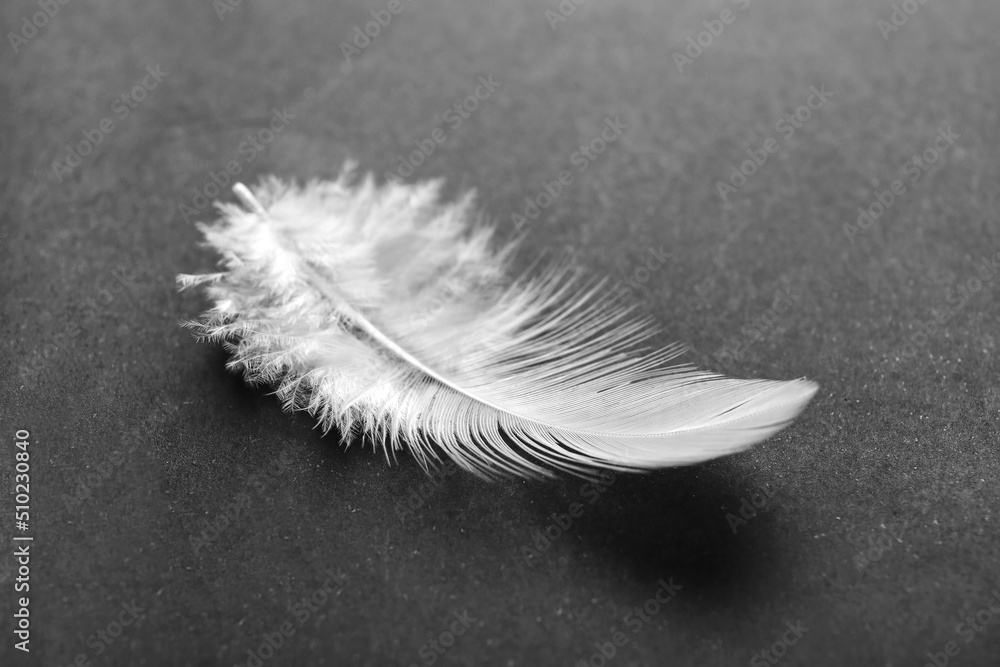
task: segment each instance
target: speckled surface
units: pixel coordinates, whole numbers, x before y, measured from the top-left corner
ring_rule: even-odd
[[[8,35],[0,59],[2,168],[0,418],[4,439],[2,539],[11,546],[14,432],[30,430],[32,459],[31,654],[12,649],[13,549],[0,554],[3,665],[244,665],[270,635],[281,648],[263,651],[264,665],[547,665],[601,664],[596,645],[625,640],[607,665],[761,665],[773,645],[783,665],[923,665],[932,653],[967,667],[991,665],[1000,653],[1000,619],[977,631],[958,625],[987,606],[1000,583],[998,324],[1000,277],[977,268],[982,259],[999,259],[1000,50],[995,37],[1000,7],[988,2],[927,2],[885,38],[877,24],[894,13],[887,2],[677,2],[590,0],[552,28],[544,14],[559,2],[407,0],[349,66],[340,45],[390,2],[243,2],[218,16],[218,4],[183,0],[146,7],[124,2],[68,3],[16,52]],[[795,425],[747,453],[690,468],[619,477],[601,491],[575,480],[486,484],[459,472],[432,481],[406,456],[393,466],[361,441],[346,450],[303,415],[284,414],[275,398],[226,372],[221,349],[196,343],[177,323],[206,307],[203,296],[175,291],[174,275],[211,269],[214,260],[184,208],[233,160],[246,181],[268,173],[301,178],[331,176],[348,156],[381,176],[437,129],[446,137],[408,180],[445,177],[449,196],[476,187],[482,209],[507,234],[525,202],[568,169],[574,179],[531,225],[521,264],[568,249],[589,272],[634,285],[634,300],[664,323],[663,341],[685,340],[695,363],[741,376],[815,379],[822,389]],[[732,22],[679,72],[673,56],[725,9]],[[863,234],[844,229],[898,178],[906,189]],[[583,170],[572,155],[617,117],[629,127]],[[767,162],[724,199],[717,185],[771,137]],[[95,150],[71,170],[52,168],[105,117],[114,122]],[[522,549],[575,502],[573,524],[529,560]],[[958,136],[918,178],[907,163],[950,127]],[[778,123],[824,85],[833,94],[791,133]],[[500,84],[465,118],[445,113],[491,75]],[[5,34],[39,9],[35,3],[13,2],[0,9]],[[653,615],[625,617],[661,591],[661,580],[682,587]],[[142,609],[116,640],[94,639],[123,613],[123,603]],[[161,72],[124,117],[120,100],[157,65]],[[650,248],[672,256],[652,275],[641,271]],[[245,145],[287,107],[271,142]],[[778,289],[795,304],[775,318],[769,314]],[[937,314],[943,322],[927,335],[917,328]]]

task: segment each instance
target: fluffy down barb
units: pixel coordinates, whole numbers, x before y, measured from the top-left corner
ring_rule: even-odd
[[[252,193],[240,184],[235,189],[245,206],[220,205],[221,219],[200,227],[208,244],[221,254],[222,272],[177,277],[182,288],[201,284],[215,304],[190,326],[203,338],[223,342],[232,355],[228,367],[242,371],[248,381],[273,386],[287,409],[310,411],[326,430],[336,427],[345,439],[362,432],[384,446],[387,455],[407,447],[425,468],[446,455],[477,475],[548,475],[559,469],[585,474],[596,467],[636,470],[691,464],[745,449],[782,429],[800,412],[818,389],[811,381],[736,380],[672,363],[684,350],[678,345],[651,352],[639,348],[659,330],[649,318],[633,317],[627,307],[563,263],[518,281],[506,280],[512,243],[495,252],[490,228],[475,224],[471,194],[449,205],[438,202],[440,183],[376,185],[371,176],[358,180],[349,164],[336,181],[291,185],[267,179]]]

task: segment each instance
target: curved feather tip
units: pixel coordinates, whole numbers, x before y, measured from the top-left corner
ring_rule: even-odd
[[[308,410],[327,431],[336,425],[345,440],[357,433],[367,434],[389,454],[407,446],[425,468],[446,454],[469,471],[489,477],[499,474],[548,475],[558,469],[584,474],[596,467],[636,470],[691,464],[742,450],[784,428],[800,413],[819,387],[810,381],[738,380],[670,363],[684,351],[679,344],[652,352],[637,349],[659,330],[649,318],[635,318],[618,297],[583,279],[562,262],[536,276],[510,282],[505,279],[513,243],[492,251],[492,229],[473,225],[472,193],[452,204],[438,203],[439,181],[413,185],[391,182],[377,186],[371,176],[358,180],[349,163],[336,181],[291,185],[270,178],[250,193],[242,184],[235,189],[247,208],[221,203],[221,218],[212,225],[199,225],[209,245],[221,252],[224,272],[177,276],[181,288],[203,284],[215,306],[188,324],[200,337],[223,342],[232,355],[227,367],[243,371],[248,382],[272,384],[287,409]]]

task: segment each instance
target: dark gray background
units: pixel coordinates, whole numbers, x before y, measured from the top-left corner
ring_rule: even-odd
[[[955,626],[987,605],[1000,580],[998,522],[998,280],[989,279],[925,339],[917,326],[951,306],[981,259],[1000,252],[997,210],[1000,84],[996,2],[927,2],[886,40],[876,23],[894,12],[889,2],[754,0],[744,12],[733,3],[590,0],[552,30],[544,14],[558,2],[410,0],[349,67],[339,46],[388,2],[253,1],[221,15],[208,0],[162,3],[70,2],[16,53],[7,36],[0,56],[3,260],[0,264],[3,543],[12,531],[13,433],[31,431],[34,649],[28,658],[11,648],[12,550],[0,556],[3,664],[66,665],[82,652],[96,665],[236,664],[286,621],[297,631],[265,665],[424,665],[420,649],[464,610],[477,620],[435,664],[568,665],[590,657],[616,626],[630,636],[610,665],[746,665],[799,619],[808,629],[779,665],[919,665],[957,640],[956,666],[985,666],[1000,653],[996,622],[965,643]],[[744,454],[686,469],[622,476],[591,506],[578,481],[485,483],[460,473],[428,486],[424,505],[401,519],[397,508],[428,479],[408,455],[392,466],[365,441],[345,449],[305,414],[286,415],[275,398],[226,372],[220,348],[196,343],[179,325],[208,304],[201,294],[176,292],[175,274],[211,270],[215,260],[181,210],[231,159],[240,161],[245,181],[269,173],[298,178],[333,176],[348,156],[380,175],[440,126],[448,138],[409,180],[445,177],[448,197],[476,187],[482,209],[507,234],[517,213],[616,115],[630,128],[533,223],[518,267],[568,248],[587,272],[625,282],[659,246],[674,254],[632,297],[665,325],[662,343],[681,339],[695,348],[687,360],[741,377],[814,378],[822,389],[794,426]],[[851,240],[843,229],[948,125],[961,137],[866,233]],[[557,513],[582,500],[585,514],[529,566],[519,551]],[[781,146],[743,188],[722,201],[716,184],[770,136]],[[681,73],[671,57],[727,6],[736,19]],[[51,165],[106,117],[115,121],[95,151],[60,182]],[[670,577],[684,589],[635,634],[622,618]],[[822,84],[834,96],[786,141],[774,126]],[[503,84],[454,130],[442,115],[490,74]],[[345,576],[342,589],[300,624],[289,606],[323,586],[329,567]],[[98,657],[87,640],[133,601],[145,611]],[[155,65],[170,73],[124,120],[111,107]],[[267,125],[274,107],[296,115],[251,162],[239,144]],[[756,334],[743,327],[766,314],[779,287],[799,301]],[[18,31],[39,5],[13,1],[0,10],[2,32]],[[763,490],[768,502],[734,534],[726,517]],[[233,520],[206,546],[191,542],[227,511]],[[719,349],[740,343],[739,358],[720,367]],[[855,556],[869,550],[875,558],[860,570]],[[73,503],[82,483],[92,492]]]

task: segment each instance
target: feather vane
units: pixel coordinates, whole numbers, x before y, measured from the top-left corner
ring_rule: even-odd
[[[818,390],[813,382],[732,379],[672,362],[685,350],[680,344],[652,351],[644,347],[660,328],[562,261],[520,281],[506,279],[515,242],[493,248],[493,229],[476,221],[471,193],[452,203],[439,203],[440,180],[414,185],[392,182],[378,186],[370,175],[358,180],[350,162],[335,181],[313,181],[301,187],[268,178],[252,193],[240,184],[234,189],[244,205],[220,204],[220,220],[200,227],[208,244],[222,255],[223,272],[177,276],[181,288],[202,285],[215,304],[196,321],[186,323],[202,338],[222,342],[231,353],[228,368],[242,371],[247,381],[274,386],[286,409],[310,411],[326,431],[336,427],[345,440],[362,432],[383,446],[387,456],[407,446],[425,469],[439,461],[441,452],[469,471],[489,478],[502,474],[545,477],[558,469],[586,475],[595,468],[638,470],[691,464],[745,449],[786,427]]]

